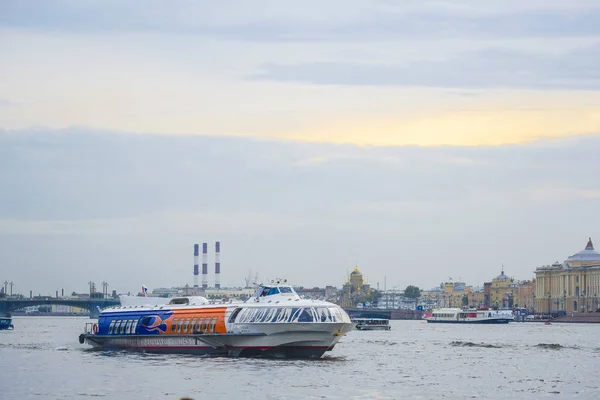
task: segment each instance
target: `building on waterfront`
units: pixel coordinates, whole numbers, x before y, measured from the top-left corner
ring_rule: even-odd
[[[535,296],[536,312],[540,313],[579,312],[589,312],[598,310],[600,301],[600,254],[595,249],[590,237],[586,247],[577,253],[569,257],[562,263],[556,262],[551,265],[539,267],[535,270],[536,280]]]
[[[444,307],[481,307],[484,303],[484,293],[482,289],[469,286],[464,282],[454,282],[450,280],[440,284],[440,286],[426,291],[421,291],[421,303],[424,307],[424,309],[428,309]]]
[[[344,307],[352,307],[360,302],[364,302],[370,295],[370,285],[363,276],[357,265],[354,270],[348,276],[342,288],[339,300],[340,305]]]
[[[511,308],[516,305],[516,299],[518,296],[519,283],[515,282],[514,278],[505,275],[503,267],[501,273],[501,274],[492,280],[490,287],[490,307],[498,309],[504,309]]]
[[[518,290],[516,306],[524,308],[527,308],[529,312],[535,312],[535,294],[536,280],[534,279],[532,280],[524,281],[519,283]]]

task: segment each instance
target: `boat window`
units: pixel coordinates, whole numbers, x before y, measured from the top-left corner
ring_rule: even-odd
[[[293,293],[292,289],[289,287],[280,287],[280,292],[283,293],[289,293],[289,294]]]
[[[200,331],[202,330],[202,326],[204,319],[204,317],[199,317],[195,328],[195,331]]]
[[[339,310],[340,309],[334,308],[333,307],[329,309],[332,318],[332,322],[342,322],[343,320],[343,318]]]
[[[206,317],[203,323],[202,330],[204,332],[206,332],[208,329],[210,321],[210,318],[208,317]]]
[[[124,332],[125,334],[129,334],[130,332],[131,327],[132,323],[132,321],[131,320],[127,320],[125,326]]]
[[[189,331],[193,333],[196,329],[195,327],[196,325],[197,317],[193,317],[190,323],[189,330]]]
[[[237,309],[233,311],[229,319],[230,324],[231,323],[234,322],[237,316],[241,312],[242,308],[237,308]]]
[[[138,334],[139,332],[139,328],[141,324],[141,319],[137,319],[139,320],[134,320],[131,333],[134,334]]]
[[[171,305],[185,305],[189,304],[189,299],[187,298],[174,298],[168,303]]]
[[[302,308],[293,308],[292,310],[292,314],[291,318],[286,322],[297,322],[299,317],[302,310]]]
[[[271,319],[270,318],[269,322],[276,322],[281,314],[282,312],[282,308],[276,308],[272,314]]]
[[[311,307],[309,310],[309,311],[312,316],[313,323],[314,322],[319,322],[320,318],[318,313],[316,309],[317,308]]]
[[[131,320],[131,323],[129,331],[130,334],[134,334],[135,333],[135,329],[137,321],[135,320]]]
[[[292,309],[290,308],[286,308],[284,309],[283,309],[279,316],[277,320],[278,323],[283,323],[288,321],[291,315],[292,311]]]
[[[238,323],[243,322],[244,319],[246,314],[248,313],[248,309],[246,308],[245,310],[244,308],[240,310],[235,317],[235,322]]]
[[[119,334],[123,334],[125,333],[125,329],[127,322],[126,320],[122,320],[120,326],[119,330]]]
[[[311,314],[310,309],[303,309],[300,314],[298,320],[298,322],[312,322],[314,321],[312,313]]]
[[[183,330],[184,333],[187,332],[190,326],[190,320],[192,319],[188,318],[185,320],[185,324]]]
[[[267,323],[272,321],[273,317],[275,314],[277,309],[275,308],[269,308],[265,316],[261,322],[267,322]]]
[[[263,320],[267,313],[268,309],[266,308],[261,308],[256,314],[252,321],[250,322],[260,323],[265,321]]]
[[[217,321],[217,317],[213,317],[212,320],[211,327],[210,325],[210,330],[211,332],[215,332],[215,329]]]
[[[171,332],[176,332],[176,330],[177,324],[179,319],[178,318],[174,318],[171,325]]]
[[[184,321],[184,320],[182,317],[180,320],[179,318],[177,329],[177,333],[181,333],[182,332],[182,328]]]
[[[259,286],[256,290],[253,296],[254,297],[259,297],[263,291],[264,288],[261,286]]]
[[[318,308],[317,310],[319,317],[320,322],[331,322],[331,315],[328,308],[321,307],[323,308]]]
[[[246,323],[250,322],[253,320],[259,309],[255,308],[250,308],[246,309],[244,314],[241,318],[241,322]]]
[[[267,296],[267,295],[269,292],[270,288],[266,287],[265,287],[260,295],[261,296]]]
[[[112,334],[114,329],[115,323],[117,321],[113,320],[112,320],[109,325],[109,328],[108,333],[111,334]]]
[[[267,295],[272,295],[279,294],[280,292],[278,288],[276,287],[271,288],[268,292]]]

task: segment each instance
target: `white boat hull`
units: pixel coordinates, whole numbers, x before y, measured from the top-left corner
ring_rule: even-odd
[[[95,348],[105,350],[125,350],[163,353],[181,353],[207,355],[249,356],[319,357],[326,352],[333,349],[343,335],[354,328],[354,324],[339,323],[316,324],[294,324],[293,328],[282,324],[263,325],[260,333],[218,334],[198,334],[176,335],[116,336],[88,334],[83,334],[83,339]]]

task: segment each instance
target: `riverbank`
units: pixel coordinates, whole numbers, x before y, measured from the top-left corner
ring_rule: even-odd
[[[600,323],[600,313],[571,313],[551,320],[552,323]]]

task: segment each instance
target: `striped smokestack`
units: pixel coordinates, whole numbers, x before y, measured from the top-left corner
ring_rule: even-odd
[[[218,240],[215,245],[215,287],[216,289],[220,289],[220,243]]]
[[[208,249],[207,243],[203,243],[202,267],[202,286],[205,290],[208,286],[208,279],[207,254],[207,247]]]
[[[194,244],[194,287],[198,287],[199,283],[199,265],[198,261],[199,253],[199,246],[198,244]]]

